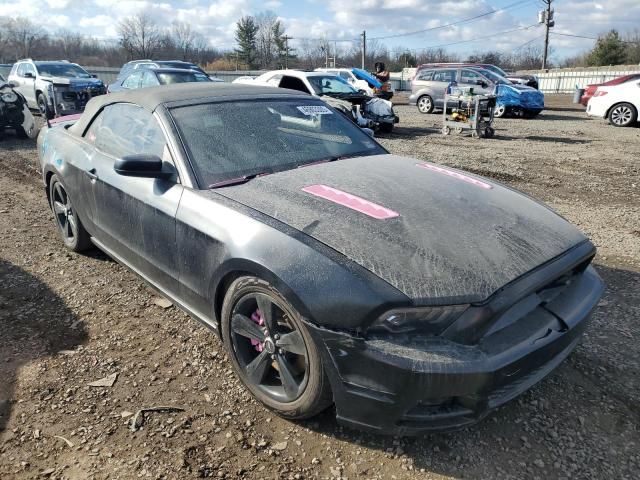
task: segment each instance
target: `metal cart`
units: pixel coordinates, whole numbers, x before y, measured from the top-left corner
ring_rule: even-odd
[[[443,120],[442,135],[449,135],[452,131],[456,133],[461,133],[465,131],[470,131],[472,137],[481,138],[490,138],[494,136],[496,130],[492,127],[496,100],[496,95],[480,95],[469,92],[459,92],[446,93],[444,99]],[[452,103],[455,107],[451,108]]]

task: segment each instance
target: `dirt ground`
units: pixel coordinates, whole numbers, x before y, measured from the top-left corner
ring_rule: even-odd
[[[339,427],[330,411],[311,421],[296,423],[282,420],[261,407],[244,391],[232,373],[222,344],[212,333],[175,308],[161,308],[155,296],[134,275],[98,251],[86,256],[66,252],[57,237],[37,171],[37,158],[34,141],[5,138],[0,145],[0,478],[214,478],[521,479],[573,478],[580,479],[636,479],[640,477],[640,169],[640,128],[616,129],[599,120],[589,120],[564,97],[547,97],[548,109],[536,120],[498,119],[497,136],[489,141],[439,133],[440,115],[420,115],[414,107],[397,106],[401,121],[396,132],[380,140],[393,153],[409,155],[492,177],[543,200],[583,230],[600,249],[595,262],[608,287],[581,345],[550,377],[473,428],[417,438],[376,437]],[[160,406],[183,409],[146,413],[137,432],[129,427],[138,409]],[[87,384],[111,375],[112,386],[92,387]]]

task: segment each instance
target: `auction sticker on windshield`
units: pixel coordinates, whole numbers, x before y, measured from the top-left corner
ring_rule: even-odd
[[[296,108],[305,115],[311,116],[314,115],[324,115],[334,113],[330,109],[324,106],[316,105],[312,106],[306,105],[308,106],[299,106]]]

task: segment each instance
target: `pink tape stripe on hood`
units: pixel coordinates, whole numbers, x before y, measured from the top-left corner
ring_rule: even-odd
[[[419,163],[421,164],[416,164],[416,166],[430,170],[450,176],[458,179],[467,183],[469,183],[485,189],[490,189],[494,188],[491,185],[479,180],[457,172],[453,171],[437,166],[425,163]]]
[[[379,220],[398,217],[399,213],[354,195],[325,185],[318,184],[305,187],[302,190],[313,195],[354,210]]]

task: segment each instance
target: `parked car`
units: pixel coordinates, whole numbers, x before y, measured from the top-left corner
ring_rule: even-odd
[[[219,82],[223,82],[223,80],[213,76],[209,76],[202,68],[193,63],[179,60],[152,60],[147,59],[143,60],[136,60],[128,62],[122,66],[115,83],[122,81],[125,77],[129,76],[132,72],[138,69],[145,69],[152,68],[156,69],[161,68],[167,68],[192,70],[208,76],[212,81]]]
[[[471,63],[433,63],[429,64],[423,64],[417,67],[414,77],[415,78],[421,70],[437,67],[447,68],[452,67],[466,67],[479,68],[490,71],[500,76],[505,78],[514,84],[523,85],[538,89],[539,87],[539,79],[533,75],[518,75],[514,73],[507,73],[499,67],[493,64]]]
[[[274,412],[288,419],[308,418],[334,404],[340,423],[380,433],[411,434],[472,424],[547,376],[575,348],[602,293],[604,285],[591,264],[596,249],[584,235],[549,208],[492,180],[418,160],[393,155],[317,97],[279,89],[209,83],[173,85],[118,93],[92,99],[80,120],[60,123],[40,133],[38,144],[43,180],[59,234],[67,249],[82,251],[94,245],[134,271],[181,308],[221,335],[232,367],[249,392]]]
[[[327,73],[332,74],[338,76],[342,78],[358,90],[362,90],[368,95],[372,97],[374,96],[374,91],[367,81],[360,79],[354,74],[353,69],[349,68],[316,68],[315,71]]]
[[[36,123],[27,105],[25,98],[10,85],[6,81],[0,73],[0,136],[8,129],[14,130],[15,134],[19,137],[24,138],[36,138],[38,131]]]
[[[506,79],[488,70],[469,67],[434,67],[421,70],[412,82],[412,92],[409,98],[409,105],[416,105],[421,113],[431,113],[436,109],[445,108],[444,103],[445,92],[450,85],[454,84],[463,89],[473,88],[475,93],[484,94],[495,93],[497,97],[494,115],[500,117],[511,114],[529,117],[534,117],[544,109],[544,97],[543,93],[530,87],[513,84]],[[450,108],[457,107],[457,103],[446,106]]]
[[[636,80],[640,80],[640,73],[636,74],[632,74],[621,76],[603,83],[597,84],[589,84],[585,89],[585,91],[580,100],[581,104],[586,107],[589,101],[599,87],[613,86]]]
[[[26,100],[29,108],[38,110],[48,118],[82,112],[90,98],[107,93],[103,82],[77,64],[66,61],[34,61],[30,59],[24,59],[16,62],[13,66],[8,79],[10,83],[15,84],[15,90],[21,94]]]
[[[610,124],[619,127],[625,127],[635,125],[638,121],[638,113],[640,110],[640,80],[635,80],[620,84],[611,86],[599,86],[593,96],[589,101],[587,106],[586,115],[608,119]]]
[[[208,75],[197,71],[171,68],[143,68],[132,71],[132,73],[120,80],[113,83],[108,86],[108,92],[112,93],[123,90],[133,89],[178,83],[203,82],[212,82]]]
[[[341,77],[357,89],[363,91],[370,96],[376,96],[388,100],[393,99],[394,92],[392,87],[389,82],[383,84],[375,77],[365,70],[357,68],[318,68],[314,71],[318,71],[333,74]]]
[[[399,122],[399,117],[394,113],[392,102],[379,98],[373,98],[361,92],[341,77],[323,72],[307,72],[299,70],[274,70],[263,74],[251,80],[238,81],[235,83],[245,83],[251,85],[258,85],[278,87],[301,91],[321,98],[335,108],[341,111],[359,125],[363,127],[378,129],[384,132],[391,132],[395,123]]]
[[[5,81],[6,82],[9,76],[12,66],[12,64],[0,64],[0,77],[3,77]]]

